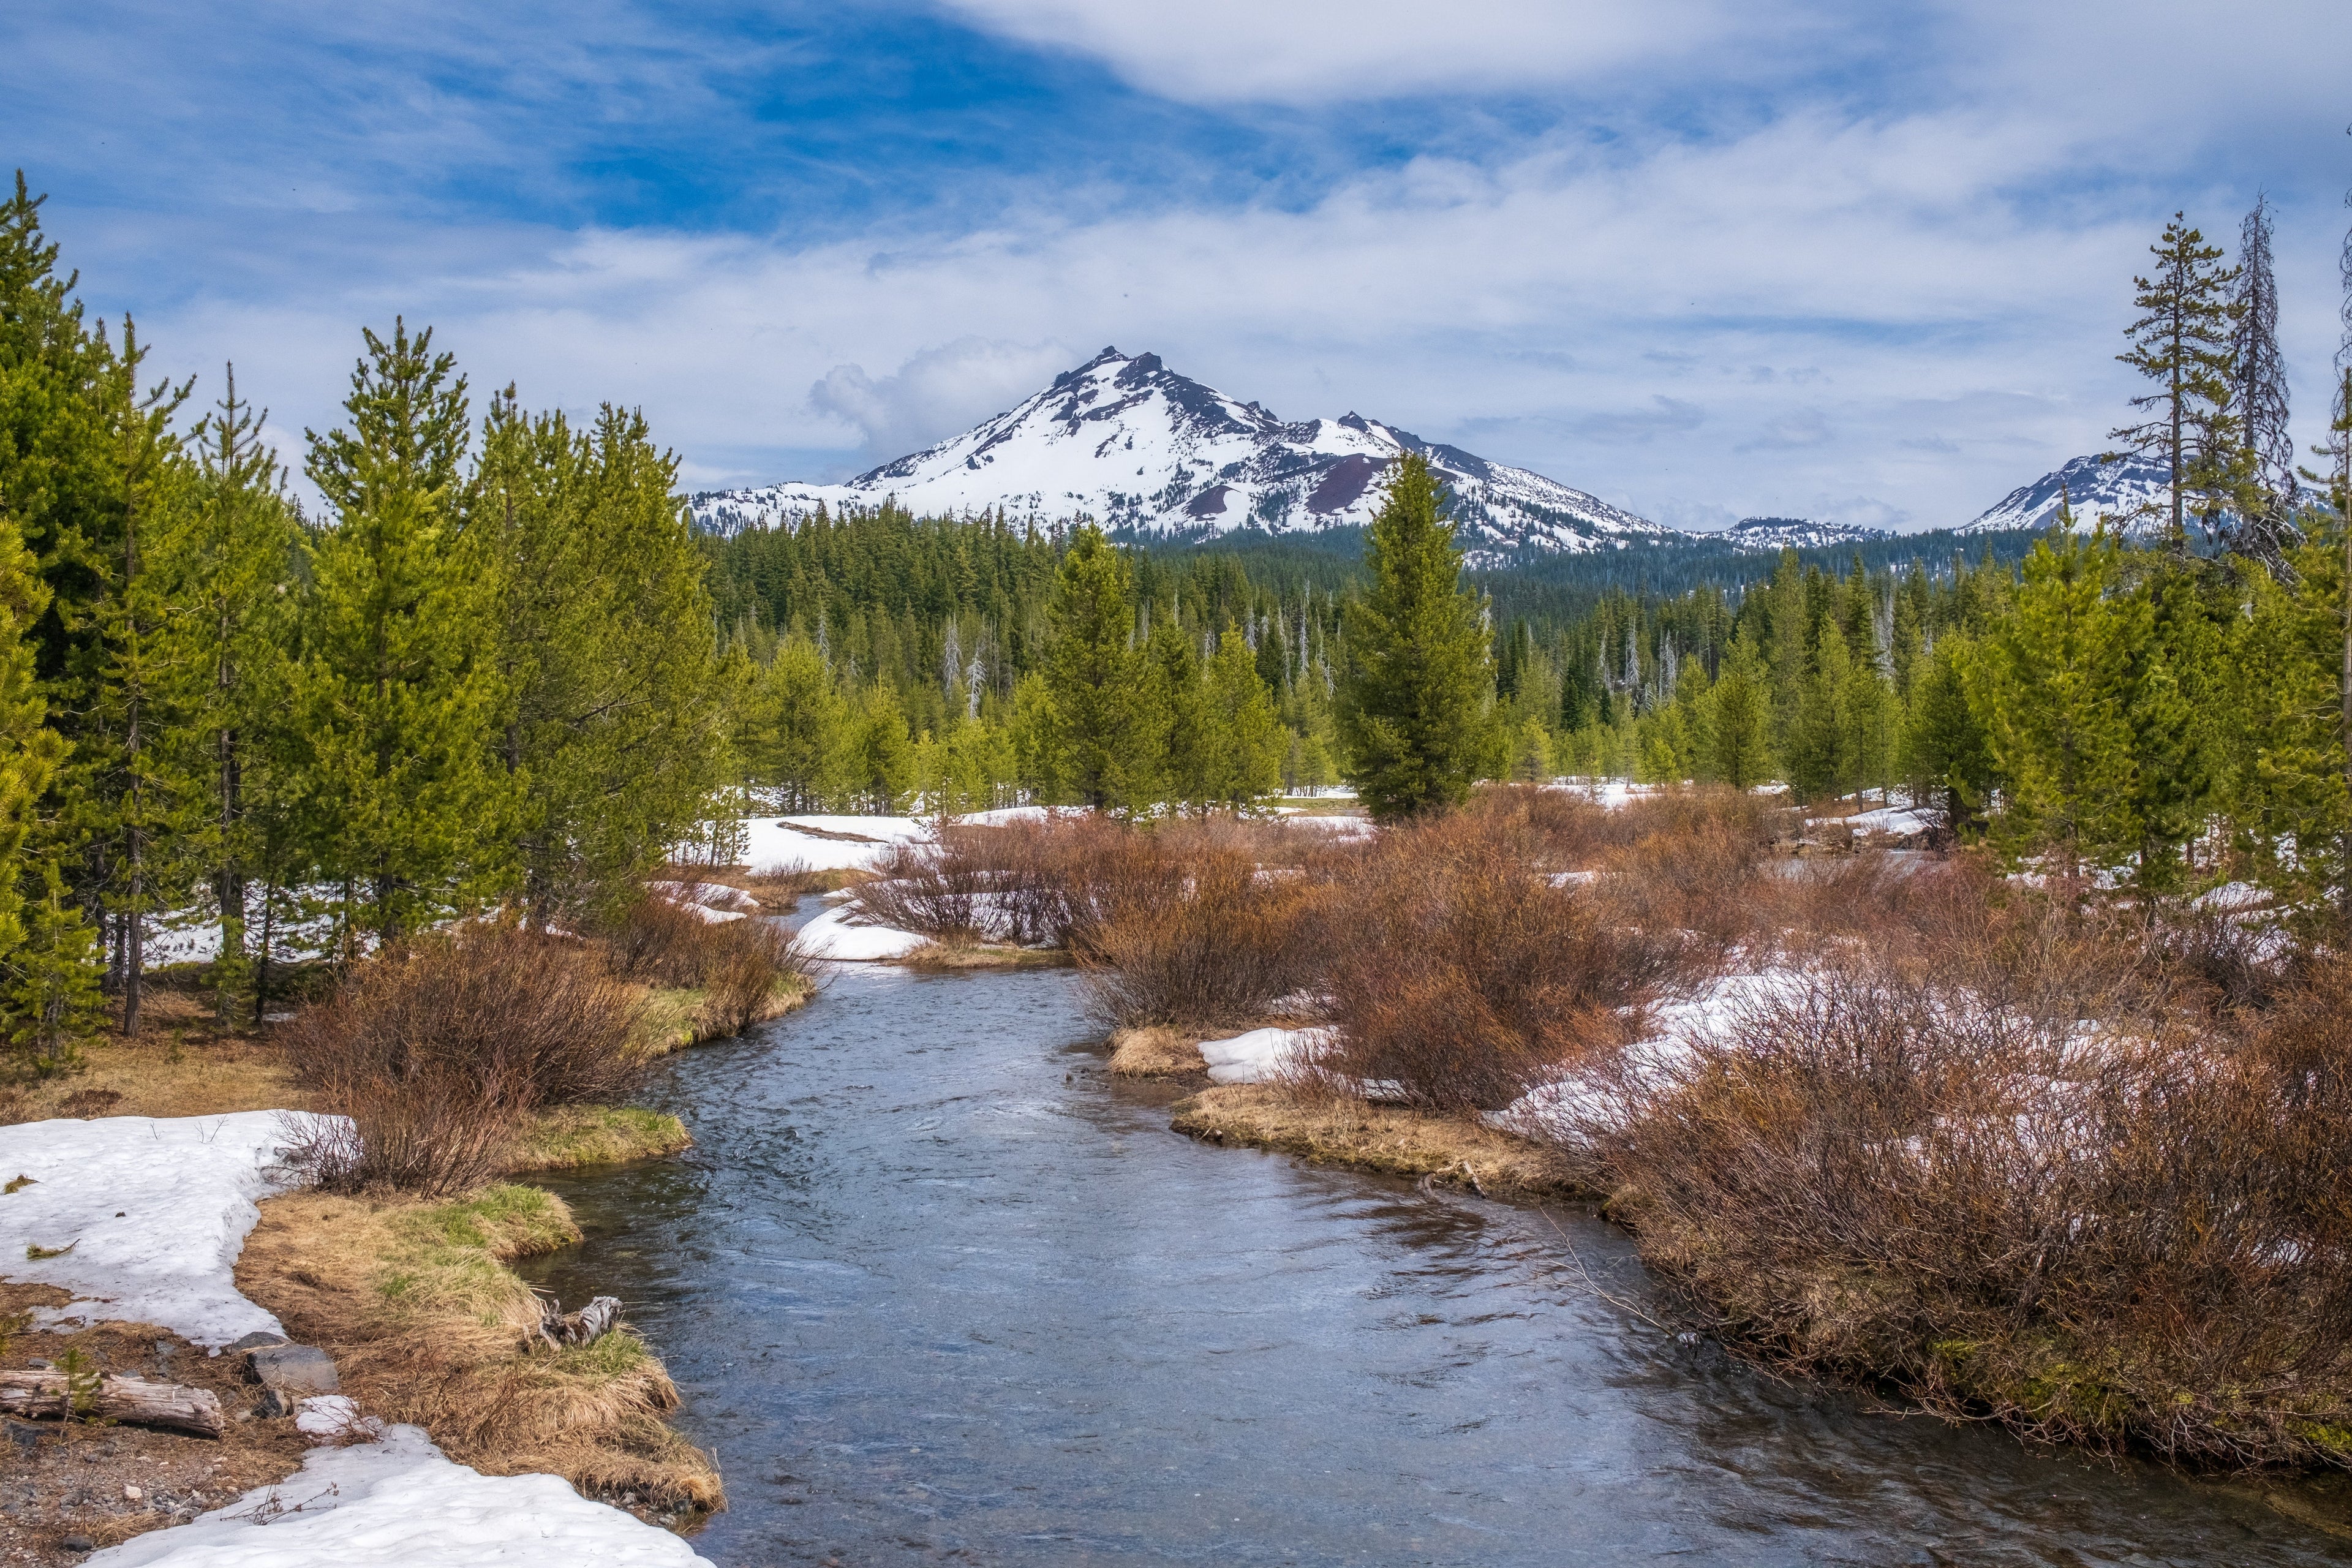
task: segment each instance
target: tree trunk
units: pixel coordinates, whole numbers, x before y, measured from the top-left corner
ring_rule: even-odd
[[[224,1427],[219,1398],[209,1390],[126,1376],[101,1376],[85,1414],[103,1420],[165,1427],[218,1437]],[[0,1409],[19,1416],[65,1416],[72,1412],[68,1373],[58,1371],[0,1371]]]

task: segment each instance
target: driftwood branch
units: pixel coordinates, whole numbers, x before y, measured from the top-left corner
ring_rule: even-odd
[[[100,1378],[85,1414],[105,1420],[171,1428],[216,1437],[223,1431],[223,1416],[218,1396],[207,1390],[128,1376],[108,1375]],[[68,1374],[60,1371],[0,1371],[0,1409],[17,1415],[62,1417],[73,1412]]]
[[[559,1300],[547,1292],[537,1292],[541,1315],[537,1336],[551,1348],[591,1344],[621,1325],[621,1303],[618,1299],[607,1296],[594,1297],[585,1309],[564,1314]]]

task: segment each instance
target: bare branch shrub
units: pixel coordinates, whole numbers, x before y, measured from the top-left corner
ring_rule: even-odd
[[[1266,872],[1235,844],[1162,844],[1188,873],[1180,879],[1137,880],[1105,900],[1108,912],[1087,928],[1082,957],[1091,1012],[1116,1027],[1165,1025],[1205,1028],[1251,1024],[1267,1016],[1276,1001],[1312,981],[1317,967],[1310,952],[1318,890],[1300,878]]]
[[[856,902],[866,912],[885,925],[926,935],[942,942],[972,942],[995,939],[999,930],[1013,922],[997,915],[998,887],[1006,881],[1003,867],[989,863],[995,830],[951,830],[944,842],[894,844],[874,865],[877,879],[859,887]]]
[[[1640,1007],[1674,963],[1674,943],[1609,921],[1596,900],[1556,882],[1524,858],[1521,827],[1476,814],[1391,829],[1339,872],[1320,931],[1335,1042],[1318,1065],[1321,1070],[1385,1086],[1410,1103],[1445,1112],[1498,1109],[1573,1061],[1625,1037]]]
[[[780,927],[763,919],[750,918],[707,927],[702,940],[700,982],[708,994],[702,1008],[702,1021],[721,1036],[736,1035],[769,1016],[777,984],[788,975],[798,975],[806,983],[805,970],[793,938]]]
[[[607,959],[615,973],[625,979],[667,987],[698,986],[712,922],[694,910],[648,892],[628,905],[607,939]]]
[[[1896,1384],[1944,1413],[1997,1418],[2034,1436],[2233,1465],[2352,1461],[2352,973],[2338,965],[2312,974],[2270,1015],[2221,1027],[2147,958],[2143,929],[2046,894],[1994,888],[1967,872],[1910,891],[1912,919],[1931,927],[1980,895],[1976,927],[1937,944],[1953,969],[1859,943],[1805,983],[1766,993],[1668,1074],[1623,1078],[1618,1100],[1591,1130],[1651,1264],[1684,1282],[1728,1335],[1796,1369]]]
[[[644,1067],[632,1041],[636,1014],[631,997],[583,944],[501,924],[481,924],[390,951],[354,966],[331,999],[299,1014],[281,1032],[290,1066],[330,1113],[352,1118],[353,1137],[324,1136],[310,1151],[327,1184],[344,1189],[382,1184],[446,1195],[485,1179],[520,1120],[537,1107],[616,1100],[641,1082]]]

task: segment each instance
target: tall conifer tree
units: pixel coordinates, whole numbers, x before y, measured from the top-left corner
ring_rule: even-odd
[[[2277,335],[2278,300],[2272,257],[2273,221],[2266,196],[2261,196],[2242,225],[2232,352],[2232,401],[2242,447],[2241,464],[2243,486],[2230,543],[2240,552],[2263,561],[2275,572],[2284,569],[2284,553],[2295,542],[2295,448],[2289,426],[2288,384]]]
[[[1424,456],[1408,451],[1396,461],[1384,500],[1367,534],[1366,557],[1372,582],[1362,598],[1349,606],[1345,624],[1347,665],[1339,690],[1336,717],[1346,756],[1345,773],[1377,819],[1391,820],[1462,801],[1491,752],[1493,659],[1481,596],[1463,582],[1463,556],[1441,488]]]
[[[1052,602],[1053,637],[1044,669],[1055,773],[1072,798],[1096,809],[1133,809],[1153,800],[1159,770],[1157,704],[1144,649],[1136,646],[1131,571],[1127,558],[1090,523],[1073,533],[1058,574]]]
[[[2177,212],[2150,252],[2158,261],[2150,277],[2135,278],[2135,306],[2144,313],[2126,330],[2132,347],[2117,358],[2157,384],[2130,402],[2151,417],[2110,432],[2126,450],[2151,458],[2168,472],[2168,540],[2176,555],[2186,552],[2186,519],[2194,511],[2210,526],[2241,496],[2246,467],[2231,384],[2237,310],[2231,294],[2240,272],[2221,263],[2224,255]]]
[[[510,785],[492,750],[502,701],[489,639],[497,622],[484,552],[469,549],[461,531],[463,464],[468,438],[465,383],[449,354],[432,353],[430,329],[411,337],[400,321],[390,341],[370,331],[345,404],[348,426],[310,438],[307,470],[335,515],[310,544],[310,638],[293,684],[324,871],[346,888],[343,927],[348,945],[362,921],[382,940],[399,937],[467,898],[493,891],[508,861]]]

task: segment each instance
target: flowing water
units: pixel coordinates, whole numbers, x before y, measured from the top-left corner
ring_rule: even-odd
[[[619,1295],[682,1389],[688,1435],[719,1455],[733,1505],[696,1542],[718,1564],[1091,1563],[1447,1564],[1782,1563],[2301,1563],[2352,1561],[2352,1548],[2273,1510],[2255,1490],[2025,1449],[2001,1433],[1895,1415],[1839,1392],[1782,1383],[1649,1321],[1647,1286],[1624,1237],[1584,1214],[1502,1205],[1191,1141],[1167,1130],[1168,1089],[1109,1079],[1065,972],[934,978],[850,965],[814,1005],[745,1037],[670,1058],[652,1100],[686,1118],[698,1144],[682,1159],[554,1179],[589,1238],[534,1274],[574,1305],[594,1291]]]

